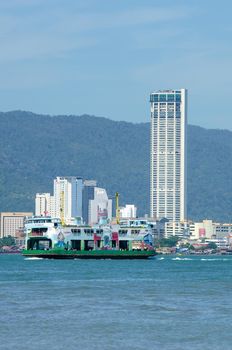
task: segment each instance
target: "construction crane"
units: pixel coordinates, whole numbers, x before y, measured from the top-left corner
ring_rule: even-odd
[[[116,223],[119,224],[120,222],[120,215],[119,200],[119,193],[117,192],[115,193],[116,207]]]
[[[60,216],[62,227],[65,223],[64,218],[64,191],[61,191],[60,194]]]

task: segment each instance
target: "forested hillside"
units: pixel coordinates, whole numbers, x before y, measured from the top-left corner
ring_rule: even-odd
[[[97,179],[99,186],[104,186],[112,197],[117,190],[120,194],[120,204],[134,203],[138,206],[140,215],[149,212],[149,123],[134,124],[130,123],[113,121],[108,119],[85,115],[81,116],[53,116],[37,115],[27,112],[16,111],[5,113],[0,113],[0,128],[1,132],[0,145],[0,211],[34,211],[34,197],[36,192],[52,192],[53,178],[57,176],[74,175],[89,179]],[[232,132],[224,130],[208,130],[194,126],[188,126],[188,217],[194,219],[210,218],[220,221],[231,221],[232,180],[230,175],[232,166]]]

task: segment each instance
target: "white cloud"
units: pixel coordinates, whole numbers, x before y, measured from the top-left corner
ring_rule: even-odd
[[[167,21],[172,21],[183,18],[187,15],[187,11],[174,8],[168,10],[164,8],[137,8],[130,11],[99,13],[89,13],[75,9],[74,11],[66,5],[65,9],[58,6],[45,8],[38,6],[45,0],[12,0],[11,4],[25,6],[38,5],[35,11],[1,11],[0,20],[0,37],[1,53],[0,60],[17,60],[42,56],[46,55],[51,56],[70,51],[71,50],[85,47],[94,46],[105,37],[96,33],[96,29],[110,30],[116,28],[122,28],[137,27]]]

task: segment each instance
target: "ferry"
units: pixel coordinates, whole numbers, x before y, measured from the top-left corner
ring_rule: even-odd
[[[119,224],[100,224],[91,226],[80,223],[75,223],[67,225],[63,225],[60,219],[47,216],[38,217],[34,216],[26,219],[24,230],[25,234],[25,248],[22,252],[23,256],[28,257],[37,257],[51,259],[144,259],[152,257],[156,255],[153,245],[152,231],[148,224],[145,220],[131,220],[125,221]]]

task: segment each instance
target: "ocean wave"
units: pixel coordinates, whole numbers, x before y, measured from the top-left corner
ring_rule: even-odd
[[[43,260],[43,258],[41,257],[28,257],[23,260]]]
[[[190,258],[185,258],[175,257],[176,258],[172,258],[172,260],[185,261],[189,260],[187,261],[194,260]]]
[[[224,258],[202,258],[199,260],[204,261],[228,261],[232,259]]]

